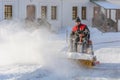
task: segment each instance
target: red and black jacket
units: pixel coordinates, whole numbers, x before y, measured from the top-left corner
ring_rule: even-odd
[[[73,30],[71,31],[76,32],[77,30],[84,31],[86,27],[86,25],[85,24],[81,24],[77,26],[75,26],[71,29]]]
[[[85,34],[83,35],[88,36],[88,40],[90,37],[90,32],[88,28],[85,24],[82,24],[75,26],[72,28],[72,32],[73,36],[76,32],[81,32],[78,34]]]

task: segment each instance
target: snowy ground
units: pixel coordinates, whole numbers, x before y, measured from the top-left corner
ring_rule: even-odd
[[[90,28],[91,32],[91,38],[93,41],[95,54],[97,58],[101,63],[92,69],[87,69],[82,67],[78,65],[74,62],[66,58],[65,52],[67,48],[66,38],[66,34],[64,31],[60,33],[56,34],[49,32],[45,29],[41,28],[37,29],[31,27],[26,29],[26,25],[24,23],[17,21],[2,21],[4,22],[0,22],[0,69],[0,80],[120,80],[120,36],[119,38],[120,33],[102,33],[97,30],[98,29]]]

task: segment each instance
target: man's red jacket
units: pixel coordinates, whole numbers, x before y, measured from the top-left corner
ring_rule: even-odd
[[[84,24],[80,24],[80,25],[76,26],[75,25],[72,29],[73,32],[76,32],[77,30],[84,31],[86,27],[86,25]],[[79,30],[78,27],[78,26],[79,26]]]

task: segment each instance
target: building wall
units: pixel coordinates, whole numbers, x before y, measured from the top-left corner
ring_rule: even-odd
[[[108,1],[119,6],[120,6],[120,0],[106,0]],[[114,10],[112,10],[111,14],[112,16],[112,18],[115,22],[116,20],[116,11]],[[118,31],[120,31],[120,18],[118,21]]]
[[[17,18],[19,13],[17,12],[19,11],[18,6],[18,0],[2,0],[1,4],[2,8],[1,6],[2,12],[1,10],[2,19],[0,20],[3,20],[5,18],[4,13],[4,6],[7,5],[12,5],[12,13],[13,11],[12,15],[13,17],[11,18],[16,19]]]
[[[55,27],[53,28],[60,28],[62,26],[61,21],[62,17],[61,19],[61,11],[62,13],[61,9],[62,11],[61,6],[61,1],[59,0],[53,1],[55,0],[30,0],[32,1],[28,0],[20,0],[20,5],[19,3],[20,8],[19,6],[20,13],[19,14],[19,18],[23,20],[27,17],[27,5],[34,5],[35,7],[35,19],[38,20],[36,19],[41,18],[41,6],[47,6],[47,21],[52,25],[50,26],[54,26],[51,28]],[[57,6],[57,20],[51,20],[51,6]]]
[[[90,1],[89,3],[89,0],[83,0],[85,1],[81,0],[0,0],[3,1],[0,6],[1,7],[0,9],[3,9],[3,10],[0,10],[0,14],[3,16],[0,16],[0,20],[4,19],[4,10],[4,5],[12,5],[13,7],[13,19],[16,19],[25,20],[25,19],[27,16],[27,5],[35,5],[35,19],[41,18],[41,6],[47,6],[48,9],[46,10],[48,10],[47,13],[48,11],[47,16],[48,18],[47,19],[49,23],[54,27],[52,28],[60,28],[68,26],[72,27],[75,23],[73,19],[72,21],[72,8],[73,6],[77,6],[78,8],[78,15],[81,19],[81,8],[83,6],[87,7],[87,19],[85,20],[81,20],[83,24],[84,23],[88,25],[89,26],[93,25],[92,24],[93,10],[93,5]],[[51,6],[57,6],[57,20],[51,20]]]
[[[1,21],[3,16],[2,12],[3,10],[2,5],[2,1],[0,0],[0,21]]]
[[[111,10],[111,16],[112,14],[111,18],[115,21],[116,21],[116,10]],[[109,1],[111,3],[112,3],[119,6],[120,4],[120,0],[106,0]]]
[[[81,7],[83,6],[87,7],[87,19],[86,20],[82,20],[82,18],[81,20],[83,24],[84,23],[90,26],[91,26],[92,22],[93,12],[92,2],[91,4],[88,0],[81,1],[83,0],[75,0],[77,1],[73,0],[75,1],[71,0],[67,0],[63,2],[63,22],[62,22],[64,26],[74,26],[75,25],[75,21],[73,20],[72,19],[72,8],[73,6],[77,6],[78,8],[78,16],[81,18]]]

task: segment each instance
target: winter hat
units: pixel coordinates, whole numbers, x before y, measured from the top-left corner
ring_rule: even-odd
[[[80,18],[78,16],[75,21],[76,22],[81,22]]]

